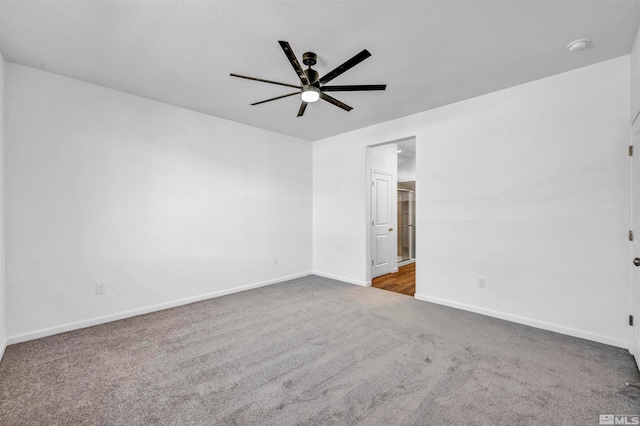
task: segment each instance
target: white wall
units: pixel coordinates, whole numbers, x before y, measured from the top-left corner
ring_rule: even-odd
[[[5,63],[0,53],[0,359],[2,358],[6,345],[6,311],[5,256],[5,237],[4,216],[5,212],[4,191],[5,168],[4,155],[5,148],[4,135],[4,75]]]
[[[403,158],[402,160],[398,159],[398,182],[408,182],[416,180],[416,157],[411,157],[409,158]]]
[[[7,331],[10,343],[228,292],[307,274],[311,271],[312,159],[310,142],[269,132],[15,64],[6,63]],[[106,295],[95,295],[95,283],[106,283]]]
[[[631,54],[631,70],[630,74],[631,76],[631,120],[635,118],[640,112],[640,28],[637,33]]]
[[[626,236],[629,221],[628,140],[629,101],[629,55],[573,71],[313,143],[314,201],[314,270],[353,281],[365,280],[366,224],[364,217],[365,190],[361,177],[364,170],[365,146],[416,135],[417,143],[417,297],[627,348],[628,344],[628,242]],[[487,289],[478,289],[476,278],[486,278]]]

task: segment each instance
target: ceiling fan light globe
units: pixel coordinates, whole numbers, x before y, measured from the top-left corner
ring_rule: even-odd
[[[311,89],[307,89],[309,90],[304,90],[301,94],[301,98],[303,102],[312,103],[318,101],[320,97],[319,92],[319,91]]]

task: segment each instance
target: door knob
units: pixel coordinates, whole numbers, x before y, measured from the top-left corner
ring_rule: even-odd
[[[633,264],[636,266],[640,266],[640,258],[636,258],[633,260]]]
[[[389,232],[392,232],[393,230],[393,228],[389,228]],[[640,258],[639,261],[640,262]],[[638,264],[640,265],[640,263]]]

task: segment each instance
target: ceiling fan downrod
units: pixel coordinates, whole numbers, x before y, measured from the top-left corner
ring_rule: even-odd
[[[317,55],[312,52],[305,52],[303,55],[303,64],[308,67],[304,72],[308,79],[310,84],[316,87],[320,88],[319,79],[319,74],[310,67],[314,66],[317,62]]]

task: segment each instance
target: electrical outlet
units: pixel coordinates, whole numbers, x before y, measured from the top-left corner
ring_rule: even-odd
[[[486,287],[486,279],[484,278],[478,278],[477,280],[478,288],[485,289]]]
[[[276,265],[278,264],[278,259],[279,258],[275,257],[274,258],[273,264]]]
[[[106,286],[104,283],[97,283],[96,286],[96,295],[98,295],[105,294],[105,290]]]

